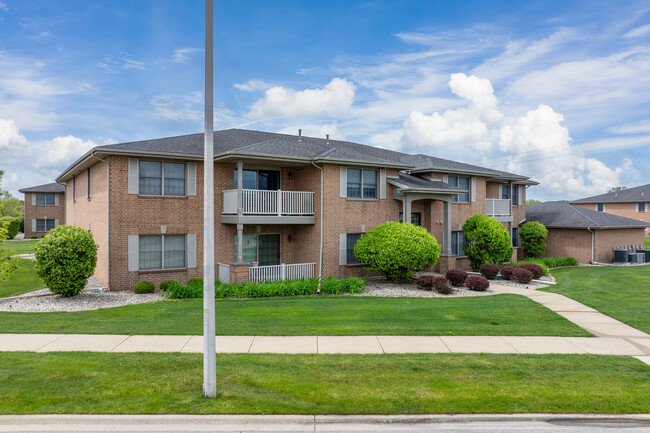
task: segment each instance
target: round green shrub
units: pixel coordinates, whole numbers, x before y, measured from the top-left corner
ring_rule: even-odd
[[[34,235],[30,236],[30,239],[38,239],[38,236],[37,235]]]
[[[93,275],[97,262],[97,252],[98,246],[94,241],[91,233],[79,227],[63,225],[50,230],[35,246],[35,269],[38,274],[52,292],[64,296],[73,296],[79,293],[85,286],[89,277]]]
[[[446,279],[450,282],[452,286],[462,286],[465,281],[468,277],[467,271],[460,269],[452,269],[447,271],[446,275]]]
[[[159,287],[161,292],[166,292],[169,288],[172,283],[177,283],[176,281],[172,280],[168,280],[161,282]]]
[[[153,282],[149,281],[140,281],[134,285],[134,293],[137,294],[141,294],[154,293],[155,291],[155,286]]]
[[[368,265],[368,269],[374,270],[385,275],[388,280],[404,279],[412,277],[414,273],[426,267],[431,267],[435,265],[439,257],[441,249],[435,238],[422,227],[406,223],[388,222],[378,226],[361,237],[357,242],[354,248],[354,257]]]
[[[21,225],[21,221],[23,221],[23,217],[18,217],[6,216],[1,218],[0,219],[0,224],[4,224],[7,223],[7,239],[13,239],[20,231]]]
[[[483,263],[492,263],[500,265],[511,260],[513,251],[512,242],[508,231],[501,223],[490,217],[485,215],[475,215],[467,219],[463,227],[463,232],[466,243],[463,247],[463,250],[470,261],[471,269],[477,271]]]
[[[536,221],[532,221],[523,225],[519,230],[519,237],[521,242],[521,246],[527,257],[536,257],[541,255],[545,252],[546,246],[545,242],[548,234],[548,230],[543,224]]]
[[[465,280],[465,284],[467,288],[473,291],[486,291],[489,287],[489,282],[487,278],[483,276],[470,276]]]

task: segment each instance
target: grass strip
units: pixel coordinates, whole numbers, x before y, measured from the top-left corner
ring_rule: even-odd
[[[389,298],[338,296],[315,296],[237,300],[217,300],[216,305],[216,335],[496,335],[529,336],[592,336],[557,314],[522,296],[504,294],[501,295],[459,298]],[[203,300],[177,300],[81,312],[27,313],[0,312],[0,329],[5,333],[60,333],[201,335],[203,331]]]
[[[635,359],[592,355],[474,355],[463,354],[399,355],[217,355],[218,375],[218,399],[209,401],[202,397],[202,354],[29,353],[2,353],[3,361],[0,365],[0,414],[56,413],[99,414],[408,414],[431,413],[646,413],[650,411],[650,367]]]
[[[12,251],[16,254],[34,254],[34,247],[39,240],[17,240],[15,241],[6,241],[5,246],[8,250]]]
[[[550,286],[544,290],[562,294],[597,310],[644,332],[650,333],[650,297],[647,292],[650,287],[650,266],[631,266],[617,267],[610,266],[606,267],[593,267],[559,268],[552,271],[558,282],[557,286]]]
[[[5,281],[0,284],[0,298],[18,295],[24,293],[40,289],[45,288],[45,283],[39,278],[34,269],[34,261],[27,259],[17,259],[18,265],[16,271]]]

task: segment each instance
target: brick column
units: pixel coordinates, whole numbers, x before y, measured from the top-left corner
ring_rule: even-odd
[[[440,256],[440,257],[436,266],[437,272],[444,275],[447,271],[456,267],[456,256]]]
[[[246,263],[230,263],[230,281],[236,283],[240,283],[249,282],[249,272],[250,264]]]

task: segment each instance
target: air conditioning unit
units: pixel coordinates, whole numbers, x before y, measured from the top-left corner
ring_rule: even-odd
[[[628,250],[625,248],[616,248],[614,249],[613,250],[613,263],[618,264],[628,263]]]
[[[638,252],[636,253],[629,253],[628,255],[628,259],[630,263],[638,264],[639,263],[644,263],[645,261],[645,253],[642,253]]]

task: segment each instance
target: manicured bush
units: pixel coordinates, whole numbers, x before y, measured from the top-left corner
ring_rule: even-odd
[[[500,274],[504,280],[510,280],[512,276],[513,272],[518,267],[511,265],[503,265],[500,270]]]
[[[18,217],[6,216],[1,218],[0,219],[0,226],[7,222],[7,239],[12,239],[20,232],[21,222],[23,221],[23,217]]]
[[[203,279],[201,278],[193,278],[189,280],[187,284],[189,285],[191,284],[197,286],[203,287]]]
[[[542,267],[536,264],[532,263],[523,263],[519,265],[520,268],[528,270],[533,275],[533,279],[537,279],[541,278],[543,274],[543,270]]]
[[[418,288],[425,290],[431,290],[433,289],[434,281],[436,277],[431,275],[425,275],[418,278],[417,283]]]
[[[477,271],[483,263],[492,263],[500,265],[509,261],[512,257],[513,249],[512,244],[508,230],[498,221],[485,215],[475,215],[467,219],[463,227],[463,232],[466,244],[467,245],[463,245],[463,250],[470,261],[471,269]]]
[[[176,283],[176,281],[172,280],[167,280],[162,282],[161,282],[159,287],[161,292],[163,292],[167,291],[169,287],[172,283]]]
[[[531,257],[536,257],[542,255],[547,247],[545,242],[548,234],[548,230],[543,224],[536,221],[530,221],[519,228],[519,237],[521,244],[521,246],[526,256]]]
[[[522,284],[526,284],[530,282],[533,278],[533,273],[525,269],[516,266],[512,272],[512,276],[518,283]]]
[[[578,266],[578,260],[573,257],[545,257],[541,259],[547,267],[552,268],[556,267],[571,266]]]
[[[0,282],[6,281],[17,269],[18,261],[13,255],[14,252],[8,249],[5,240],[7,236],[7,228],[8,224],[3,224],[5,225],[0,225]]]
[[[183,285],[177,282],[172,282],[167,286],[166,297],[173,299],[188,299],[203,298],[203,287],[202,282],[199,284],[191,284]]]
[[[38,239],[38,236],[36,235],[32,235],[31,234],[30,239]]]
[[[35,245],[35,269],[38,274],[52,292],[64,296],[73,296],[79,293],[85,286],[89,277],[93,275],[97,260],[97,252],[98,246],[94,241],[91,233],[81,228],[68,225],[62,225],[51,230]]]
[[[479,272],[488,279],[495,279],[497,275],[499,272],[499,266],[490,263],[486,263],[480,266]]]
[[[462,286],[467,278],[468,276],[467,272],[463,270],[459,269],[452,269],[446,272],[446,279],[450,282],[452,286]]]
[[[487,278],[483,276],[469,276],[465,281],[465,286],[469,289],[475,291],[486,291],[489,287],[489,282]]]
[[[547,266],[543,258],[528,258],[519,262],[513,263],[514,262],[508,263],[515,266],[519,266],[522,264],[526,263],[530,263],[534,264],[538,266],[542,269],[542,274],[544,275],[548,275],[549,271]]]
[[[449,294],[453,293],[453,289],[445,277],[444,277],[439,276],[434,278],[433,285],[434,290],[438,293],[443,294]]]
[[[359,239],[354,248],[354,257],[368,265],[368,269],[374,270],[385,275],[388,280],[404,279],[412,277],[414,273],[421,270],[425,267],[431,267],[435,265],[439,257],[441,249],[435,238],[428,233],[426,229],[410,224],[394,222],[388,222],[374,228]]]
[[[137,294],[143,294],[154,293],[155,291],[155,286],[153,282],[149,281],[140,281],[134,285],[134,293]]]

